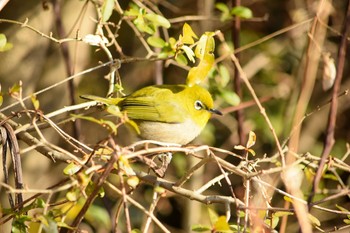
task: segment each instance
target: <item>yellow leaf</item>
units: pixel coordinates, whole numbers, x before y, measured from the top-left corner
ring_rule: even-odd
[[[214,228],[217,232],[221,232],[230,230],[229,224],[227,223],[226,218],[225,216],[220,216],[214,226]]]
[[[256,141],[256,134],[252,131],[250,131],[249,134],[248,141],[246,145],[247,148],[249,148],[255,145]]]
[[[31,100],[35,110],[38,110],[40,106],[40,102],[39,101],[36,97],[36,95],[32,95],[31,98]]]
[[[213,55],[209,55],[204,58],[206,59],[201,60],[198,66],[196,67],[191,68],[188,74],[187,78],[186,83],[188,86],[192,86],[196,84],[198,84],[205,80],[214,63],[214,57]]]
[[[136,176],[132,176],[127,179],[127,184],[131,187],[135,189],[139,183],[139,178]]]
[[[194,42],[193,38],[197,39],[198,38],[196,34],[193,31],[191,27],[191,26],[186,23],[185,23],[183,27],[183,33],[181,37],[180,35],[180,39],[183,44],[194,44]]]
[[[314,226],[318,226],[318,228],[321,224],[319,219],[309,213],[308,212],[308,217],[311,222]]]
[[[202,59],[204,59],[204,56],[209,55],[213,55],[213,54],[215,47],[215,42],[214,37],[213,39],[214,33],[212,32],[205,32],[207,33],[203,34],[199,40],[195,50],[195,54],[197,58]]]

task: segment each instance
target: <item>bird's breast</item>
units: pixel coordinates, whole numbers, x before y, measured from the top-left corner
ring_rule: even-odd
[[[186,145],[199,135],[203,128],[199,126],[191,120],[188,119],[181,123],[168,123],[160,122],[146,121],[142,121],[138,122],[138,126],[140,131],[140,136],[144,139],[150,140],[154,140],[169,143],[175,143],[183,145]]]

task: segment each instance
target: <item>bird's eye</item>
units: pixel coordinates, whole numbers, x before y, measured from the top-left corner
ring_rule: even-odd
[[[196,110],[200,110],[204,108],[203,103],[201,101],[197,100],[196,100],[194,104],[194,106]]]

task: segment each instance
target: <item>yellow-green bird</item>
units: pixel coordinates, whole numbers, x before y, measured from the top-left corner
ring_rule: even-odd
[[[186,145],[199,135],[207,123],[212,113],[222,115],[221,112],[213,108],[213,101],[212,97],[208,91],[202,87],[195,85],[190,87],[185,85],[154,85],[142,88],[125,97],[119,99],[116,103],[119,107],[121,111],[125,111],[129,119],[134,120],[140,131],[140,137],[144,139],[177,144]],[[82,96],[82,98],[93,100],[104,103],[109,103],[105,101],[101,101],[103,98],[88,96]]]

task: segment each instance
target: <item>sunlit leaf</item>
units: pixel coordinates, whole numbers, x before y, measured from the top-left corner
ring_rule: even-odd
[[[135,174],[135,173],[131,166],[129,162],[124,156],[120,156],[118,160],[118,165],[120,170],[124,171],[125,175],[130,176],[134,176]]]
[[[285,216],[294,215],[294,213],[286,211],[276,211],[273,215],[277,217],[281,217]]]
[[[308,217],[312,224],[319,227],[320,226],[321,226],[320,220],[313,215],[309,213],[308,212]]]
[[[256,141],[256,134],[252,131],[249,132],[248,140],[246,146],[248,148],[249,148],[255,145]]]
[[[248,151],[251,155],[255,156],[256,154],[254,150],[252,149],[247,149],[247,153]]]
[[[13,46],[12,44],[7,42],[7,39],[5,34],[0,33],[0,52],[4,52],[10,50]]]
[[[124,10],[124,15],[127,16],[135,16],[135,17],[139,15],[140,14],[139,7],[135,4],[131,2],[129,5],[127,10],[125,12]]]
[[[7,43],[7,39],[5,34],[0,33],[0,48],[3,48],[6,44]]]
[[[214,225],[214,229],[218,232],[226,232],[230,231],[230,229],[229,225],[226,220],[226,217],[224,216],[220,216]]]
[[[18,92],[20,92],[22,84],[21,86],[21,83],[15,83],[9,90],[9,94],[11,95],[18,94]]]
[[[190,45],[194,44],[194,42],[193,38],[197,39],[198,38],[196,34],[193,31],[190,25],[186,23],[185,23],[183,27],[183,32],[179,40],[184,44],[188,44]]]
[[[67,192],[66,195],[67,200],[73,202],[77,201],[79,199],[79,195],[78,192],[77,192],[74,190]]]
[[[39,101],[36,97],[36,95],[31,95],[31,101],[33,105],[35,110],[38,110],[40,106],[40,102]]]
[[[66,175],[72,175],[79,171],[81,169],[81,165],[78,165],[74,163],[71,163],[69,164],[64,168],[63,173]]]
[[[140,134],[140,131],[138,126],[135,121],[131,120],[128,120],[127,122],[133,129],[134,127],[134,130],[138,133],[136,134]]]
[[[102,20],[103,22],[107,22],[111,16],[112,15],[115,3],[114,0],[104,0],[104,2],[102,6]]]
[[[4,93],[0,92],[0,108],[2,106],[3,102],[3,94]]]
[[[161,188],[158,184],[154,189],[155,192],[159,194],[164,194],[166,190],[162,187]]]
[[[140,14],[139,14],[137,18],[133,21],[135,25],[140,31],[145,32],[151,35],[153,35],[156,31],[155,25],[147,23],[144,19],[144,15]]]
[[[182,46],[181,47],[181,48],[185,53],[187,57],[190,61],[194,63],[195,61],[194,55],[195,55],[192,49],[189,47],[185,45],[184,45]]]
[[[252,12],[249,8],[242,6],[238,6],[234,7],[231,11],[231,14],[237,16],[241,18],[248,19],[252,18],[253,17],[253,13]]]
[[[264,222],[273,229],[276,227],[277,227],[277,226],[279,222],[279,218],[274,215],[273,214],[272,219],[265,219]]]
[[[214,33],[212,32],[207,32],[201,36],[196,46],[195,53],[196,57],[200,59],[205,59],[205,56],[210,55],[214,56],[213,53],[215,49],[215,42],[214,37],[213,39]]]
[[[127,179],[127,184],[134,189],[135,189],[140,182],[139,178],[136,176],[132,176]]]
[[[198,84],[205,80],[209,72],[212,68],[214,64],[214,56],[212,55],[208,55],[204,59],[200,61],[197,67],[195,67],[191,68],[188,74],[186,82],[187,80],[187,85],[192,86],[196,84]]]
[[[284,200],[289,202],[293,203],[293,199],[287,196],[283,196]]]
[[[186,82],[187,85],[190,86],[201,83],[207,76],[209,72],[212,68],[214,64],[215,60],[213,52],[215,47],[215,42],[213,37],[214,33],[210,32],[206,32],[206,33],[202,35],[196,47],[195,52],[196,57],[200,59],[200,61],[197,67],[195,67],[191,68],[188,74]]]

